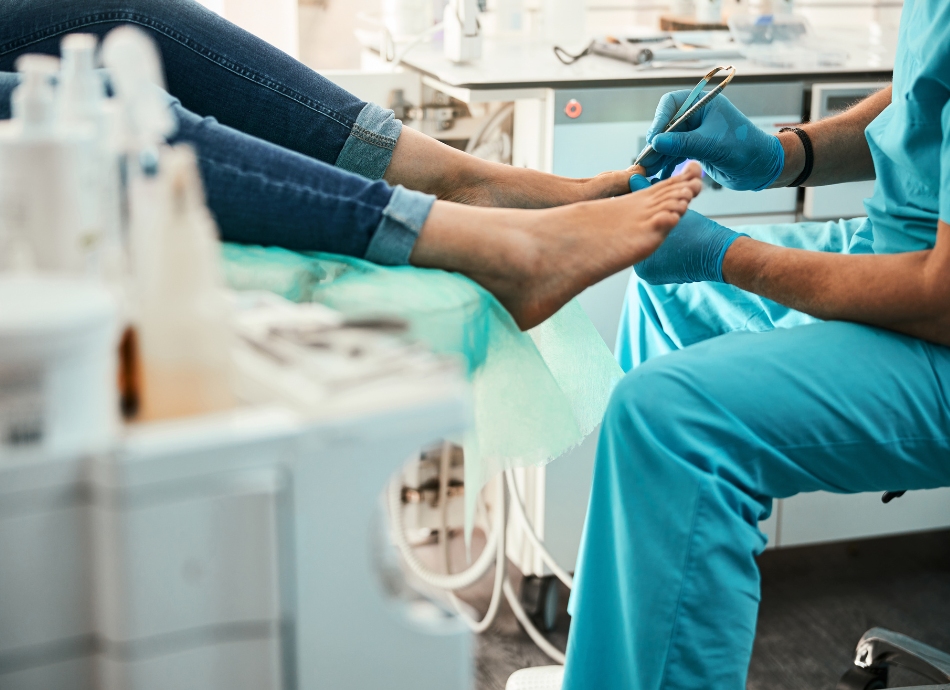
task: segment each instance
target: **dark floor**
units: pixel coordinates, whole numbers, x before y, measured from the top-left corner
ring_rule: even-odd
[[[909,536],[767,551],[760,559],[763,598],[748,682],[749,690],[833,690],[838,678],[851,664],[854,647],[863,632],[876,625],[898,631],[950,652],[950,530]],[[533,645],[505,605],[491,631],[480,638],[477,662],[477,690],[502,690],[509,674],[522,667],[553,663]],[[569,619],[563,611],[551,640],[563,650]],[[892,674],[891,687],[921,684],[922,680],[906,672]]]

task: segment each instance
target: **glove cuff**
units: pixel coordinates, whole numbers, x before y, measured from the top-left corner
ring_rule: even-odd
[[[715,266],[716,273],[714,279],[717,282],[725,283],[722,273],[722,268],[725,255],[731,245],[740,237],[749,237],[749,234],[736,232],[720,226],[731,234],[726,236],[724,232],[724,240],[720,249]]]
[[[779,139],[776,135],[769,135],[770,145],[772,152],[773,165],[769,175],[765,183],[752,191],[762,191],[771,187],[781,174],[784,168],[785,159],[784,150]]]

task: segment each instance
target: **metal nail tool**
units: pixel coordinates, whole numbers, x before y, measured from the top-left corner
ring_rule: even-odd
[[[709,71],[691,91],[686,99],[673,116],[671,120],[662,131],[662,133],[670,132],[691,117],[694,113],[720,94],[736,75],[736,69],[731,66],[719,66]],[[722,71],[729,71],[722,81],[708,92],[702,91],[712,78]],[[648,154],[654,151],[651,145],[647,144],[634,161],[634,165],[639,165]]]

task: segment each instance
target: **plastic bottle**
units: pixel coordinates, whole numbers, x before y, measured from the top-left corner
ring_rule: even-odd
[[[83,154],[81,137],[57,129],[55,121],[56,93],[51,81],[59,66],[59,60],[48,56],[27,54],[17,58],[16,66],[22,80],[12,94],[13,119],[0,131],[0,232],[8,245],[27,244],[38,269],[77,273],[82,270],[81,234],[83,223],[79,169]],[[0,258],[5,268],[9,268],[4,256]]]
[[[215,225],[206,207],[195,156],[189,147],[183,145],[162,151],[155,183],[153,225],[135,225],[132,242],[138,310],[138,332],[142,364],[142,387],[140,420],[152,420],[200,414],[232,407],[235,403],[231,387],[231,320],[229,304],[222,290],[219,262],[219,245]]]
[[[121,201],[118,153],[113,133],[117,125],[113,105],[107,101],[103,80],[94,65],[98,38],[89,34],[70,34],[61,41],[62,64],[57,95],[57,124],[61,131],[82,139],[84,149],[79,169],[83,220],[80,240],[86,271],[114,283],[120,279],[122,259],[121,234]]]
[[[142,247],[159,228],[158,216],[163,208],[162,181],[158,173],[159,152],[166,138],[176,127],[163,91],[164,80],[158,50],[151,38],[136,27],[122,26],[110,31],[102,43],[101,56],[104,66],[109,69],[115,97],[106,102],[107,129],[110,149],[118,155],[122,172],[119,198],[125,202],[121,217],[122,239],[129,246],[130,262],[124,305],[126,315],[120,346],[119,386],[122,414],[127,419],[137,419],[141,414],[154,417],[164,415],[152,394],[147,410],[143,410],[143,372],[140,324],[142,285],[140,270],[147,270],[149,257]]]
[[[108,450],[116,430],[115,359],[116,308],[112,295],[96,282],[65,276],[36,272],[0,275],[0,463],[8,456],[31,453],[43,456],[66,456]]]
[[[119,120],[122,139],[118,144],[121,150],[137,159],[138,166],[148,169],[155,162],[156,150],[176,130],[177,124],[169,108],[167,98],[163,91],[165,84],[158,50],[151,38],[141,30],[131,26],[122,26],[110,31],[102,43],[102,61],[110,73],[119,111]]]
[[[61,65],[58,95],[58,115],[62,123],[87,125],[98,128],[101,126],[102,106],[106,96],[104,84],[95,67],[95,54],[97,47],[97,38],[90,34],[71,34],[64,37],[61,43]]]

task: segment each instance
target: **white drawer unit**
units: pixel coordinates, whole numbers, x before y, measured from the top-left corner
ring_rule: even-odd
[[[380,567],[386,556],[378,513],[381,491],[409,454],[436,439],[463,433],[469,418],[464,388],[454,385],[417,392],[419,403],[406,404],[401,390],[390,391],[394,404],[377,412],[306,421],[284,408],[247,408],[217,415],[140,426],[130,431],[113,452],[94,457],[40,458],[0,464],[0,688],[6,690],[255,690],[365,688],[468,690],[474,677],[471,633],[455,618],[418,595],[400,590],[402,572]]]
[[[871,196],[874,190],[874,181],[870,180],[818,187],[806,188],[804,194],[803,215],[806,219],[813,220],[852,218],[865,215],[863,201]],[[866,97],[888,86],[889,82],[854,82],[850,83],[817,83],[812,86],[812,95],[810,119],[814,121],[840,113]]]
[[[664,85],[620,88],[584,88],[556,90],[554,100],[553,152],[553,173],[570,177],[589,177],[604,171],[628,168],[646,144],[646,133],[652,122],[657,104],[664,94],[677,87]],[[800,122],[803,109],[803,82],[775,82],[759,84],[733,84],[724,94],[758,126],[769,132],[777,132],[781,127]],[[755,193],[740,192],[724,189],[707,177],[703,193],[690,205],[692,209],[711,217],[775,214],[795,214],[798,195],[794,189],[773,189]]]
[[[36,688],[92,688],[92,658],[95,644],[93,607],[88,593],[92,583],[92,561],[86,527],[90,508],[88,498],[80,488],[80,463],[74,459],[39,462],[30,460],[0,468],[0,687],[5,689]]]

